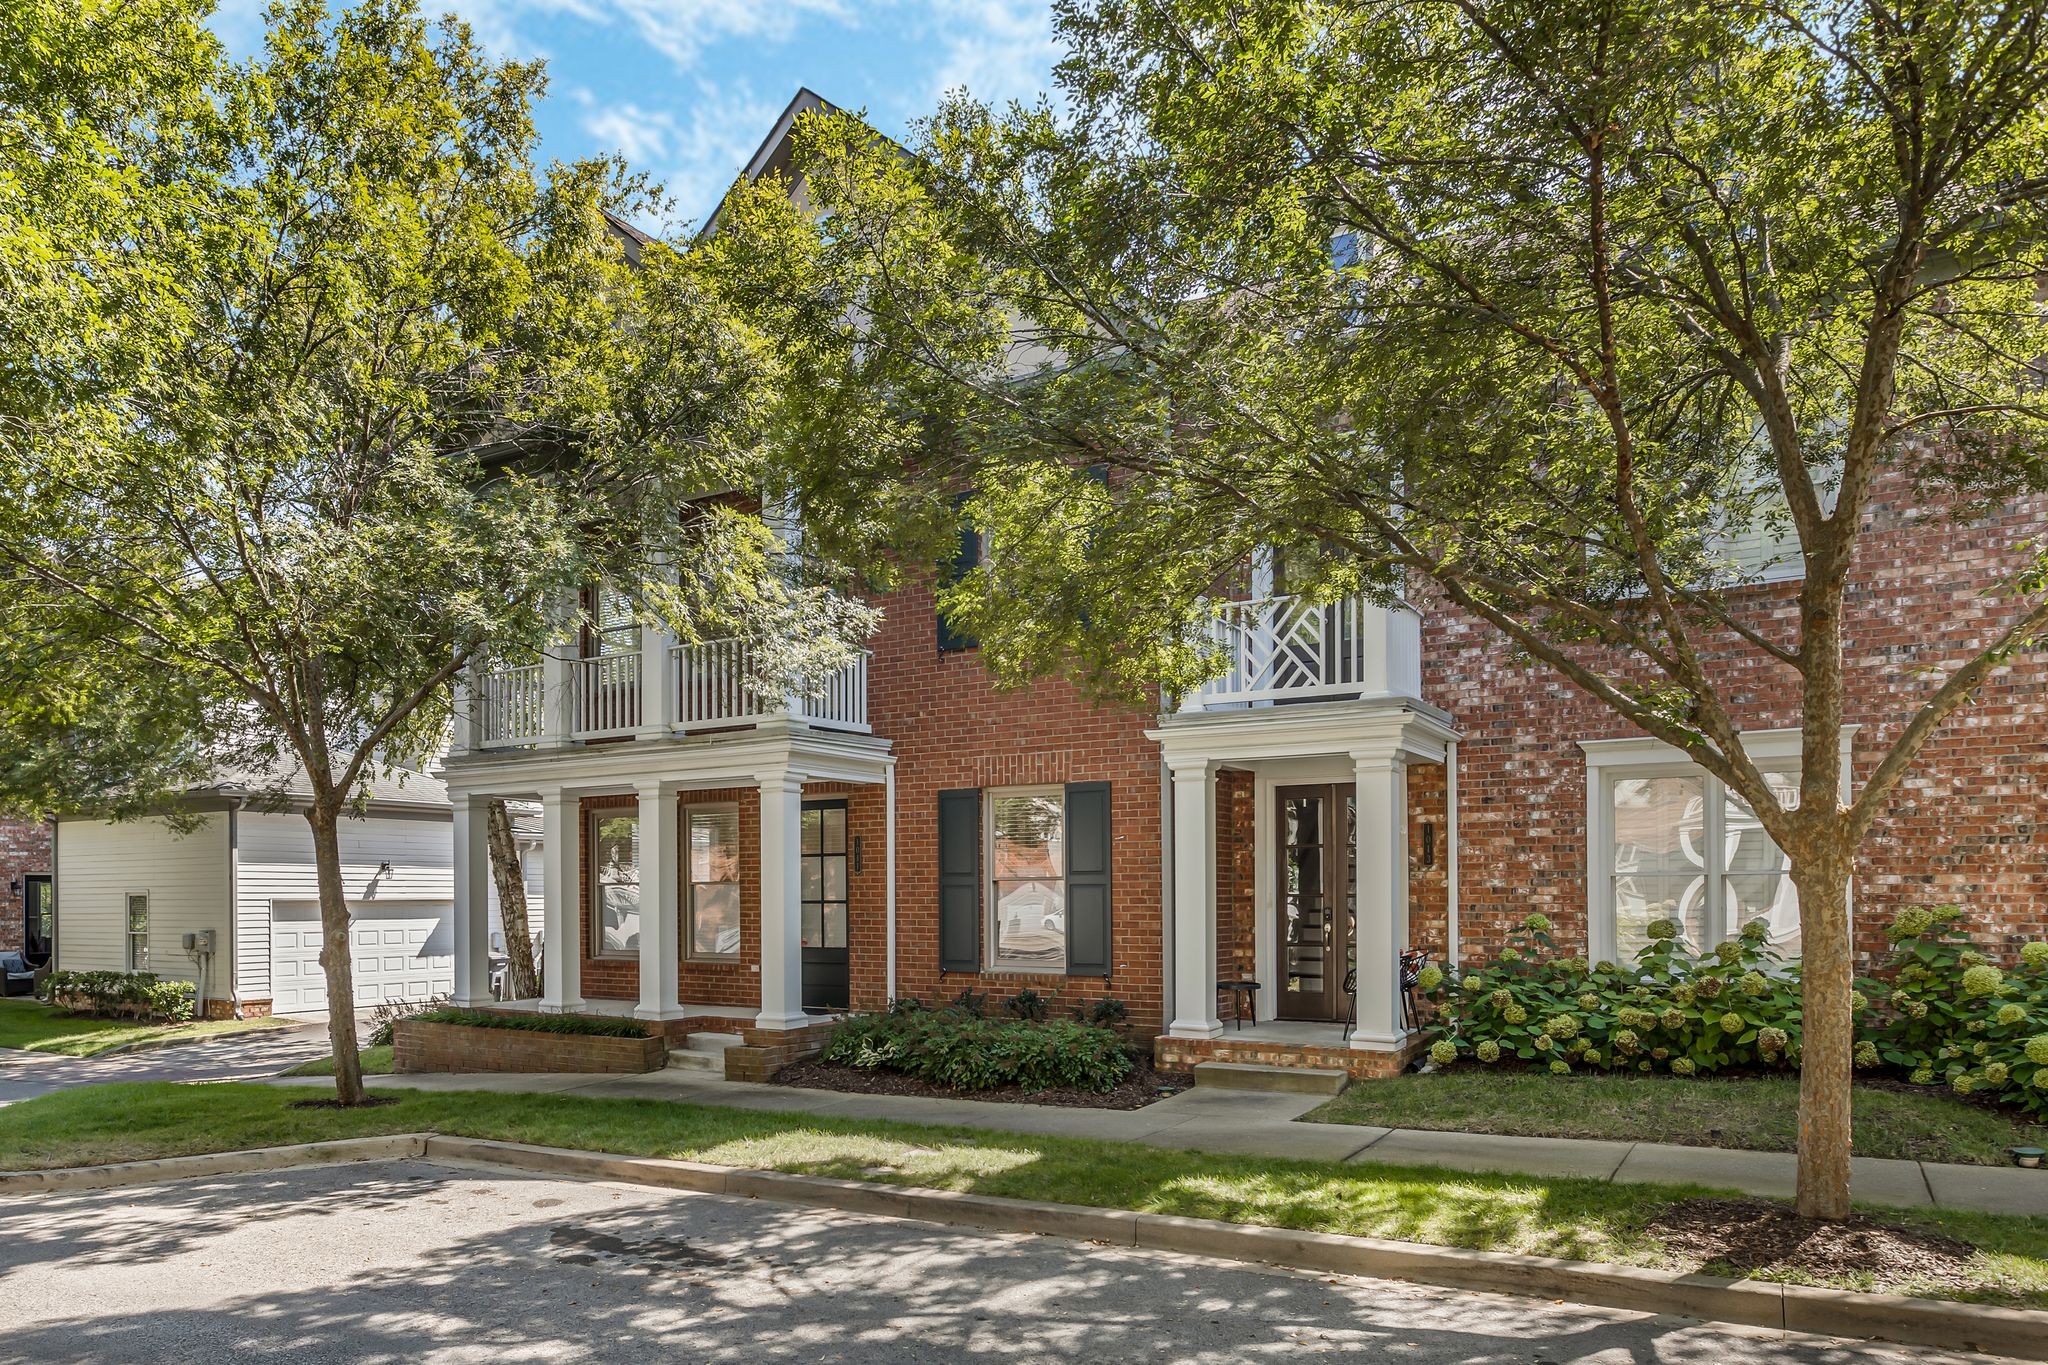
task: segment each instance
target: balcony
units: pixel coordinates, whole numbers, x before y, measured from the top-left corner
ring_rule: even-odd
[[[1384,606],[1357,595],[1320,605],[1288,594],[1219,604],[1210,624],[1211,642],[1226,662],[1226,672],[1180,699],[1179,714],[1266,707],[1295,702],[1420,696],[1420,625],[1417,613],[1404,605]]]
[[[868,652],[831,674],[815,690],[784,696],[765,695],[753,685],[750,651],[744,640],[730,639],[492,669],[474,679],[471,702],[477,748],[495,750],[545,745],[560,741],[601,741],[736,729],[784,719],[813,728],[869,734],[867,703]]]

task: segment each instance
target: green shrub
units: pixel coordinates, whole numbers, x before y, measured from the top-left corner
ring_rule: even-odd
[[[415,1022],[455,1024],[474,1027],[518,1030],[568,1035],[638,1038],[648,1036],[645,1026],[633,1020],[592,1016],[464,1009],[449,1007],[429,1010],[409,1016]]]
[[[954,1009],[935,1011],[855,1015],[840,1023],[823,1054],[825,1060],[864,1069],[879,1068],[903,1073],[937,1086],[970,1092],[1012,1085],[1031,1090],[1066,1087],[1097,1091],[1110,1090],[1131,1071],[1131,1057],[1114,1031],[1069,1020],[988,1019]]]
[[[1895,946],[1883,979],[1859,982],[1860,989],[1872,1002],[1862,1031],[1878,1062],[1903,1071],[1914,1084],[1944,1085],[1960,1094],[1984,1094],[2038,1117],[2048,1116],[2048,944],[2026,943],[2008,968],[1995,964],[1968,939],[1957,906],[1912,907],[1900,912],[1886,932]]]
[[[1029,1022],[1043,1022],[1048,1016],[1048,1003],[1045,997],[1035,990],[1026,987],[1004,1001],[1004,1011],[1009,1017]]]
[[[156,974],[107,971],[56,971],[45,976],[38,988],[39,998],[57,1008],[98,1017],[134,1019],[145,1022],[186,1022],[194,1016],[196,987],[191,983],[160,978]]]
[[[1787,1069],[1796,1067],[1801,1037],[1798,968],[1771,951],[1761,922],[1746,926],[1743,935],[1697,956],[1688,949],[1671,920],[1652,923],[1649,942],[1631,969],[1558,954],[1543,915],[1529,915],[1492,965],[1464,972],[1456,982],[1443,974],[1417,982],[1436,1006],[1432,1059],[1471,1057],[1489,1063],[1515,1059],[1564,1075],[1575,1069],[1661,1071],[1683,1076],[1706,1075],[1730,1068]]]

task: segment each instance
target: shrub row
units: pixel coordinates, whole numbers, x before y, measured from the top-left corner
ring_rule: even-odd
[[[154,974],[110,971],[55,971],[44,977],[37,990],[41,999],[57,1008],[98,1017],[135,1019],[146,1022],[184,1022],[192,1019],[195,1009],[195,986],[189,982],[163,979]]]
[[[823,1054],[825,1060],[864,1069],[884,1069],[909,1075],[933,1085],[969,1092],[1013,1085],[1029,1090],[1068,1087],[1100,1092],[1110,1090],[1132,1070],[1129,1052],[1113,1030],[1070,1020],[995,1019],[979,1017],[964,1010],[907,1008],[900,1006],[888,1012],[853,1016],[839,1025]]]
[[[1441,1065],[1467,1057],[1483,1063],[1526,1061],[1560,1075],[1579,1070],[1629,1070],[1698,1077],[1726,1070],[1791,1070],[1800,1063],[1802,1013],[1798,965],[1773,953],[1761,920],[1704,954],[1690,951],[1673,920],[1649,925],[1649,943],[1630,968],[1558,954],[1543,915],[1530,915],[1491,964],[1452,975],[1434,966],[1424,969],[1417,985],[1436,1007],[1430,1058]],[[1902,910],[1887,931],[1895,949],[1880,978],[1860,980],[1852,999],[1858,1038],[1854,1060],[1859,1069],[1891,1069],[1916,1085],[1944,1084],[1959,1093],[1986,1093],[2037,1116],[2048,1116],[2048,943],[2027,943],[2010,966],[2002,969],[1969,942],[1955,907]]]
[[[432,1009],[409,1016],[414,1021],[570,1035],[641,1038],[647,1036],[647,1028],[635,1020],[589,1016],[477,1010],[449,1007]]]

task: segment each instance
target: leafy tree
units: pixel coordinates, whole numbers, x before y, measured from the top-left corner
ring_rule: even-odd
[[[224,763],[303,772],[318,881],[338,1097],[361,1100],[338,831],[375,777],[438,754],[450,724],[450,681],[465,665],[532,654],[563,626],[560,604],[599,578],[622,586],[686,636],[711,626],[832,639],[865,619],[793,575],[778,540],[757,519],[682,515],[689,495],[753,479],[748,429],[767,367],[756,342],[719,310],[682,254],[616,226],[649,200],[641,184],[607,161],[534,168],[531,108],[544,86],[537,66],[487,60],[460,23],[426,24],[408,0],[371,0],[338,14],[302,0],[273,9],[264,53],[241,67],[212,63],[187,104],[107,99],[109,139],[140,122],[131,162],[105,192],[130,210],[127,231],[79,250],[51,244],[52,279],[89,288],[106,265],[151,282],[152,323],[112,329],[127,355],[120,373],[92,374],[79,329],[21,337],[8,362],[46,382],[5,439],[0,471],[0,670],[22,698],[4,713],[19,753],[13,802],[99,805],[102,789],[79,778],[114,778],[130,810],[176,788],[176,775]],[[80,713],[145,699],[148,733],[117,719],[79,730]],[[46,120],[98,118],[90,102],[55,101]],[[0,233],[18,240],[24,208],[17,203]],[[48,669],[77,653],[92,666]]]
[[[786,205],[777,185],[743,189],[723,220],[735,289],[796,354],[786,424],[859,502],[933,517],[951,490],[974,487],[967,515],[990,533],[990,566],[941,592],[1005,676],[1065,667],[1122,696],[1203,677],[1205,598],[1274,546],[1301,592],[1416,593],[1487,622],[1516,648],[1727,783],[1787,855],[1801,900],[1806,997],[1798,1202],[1810,1216],[1848,1213],[1851,962],[1845,898],[1855,852],[1934,731],[2048,626],[2038,495],[2048,488],[2042,373],[2048,69],[2041,4],[1963,0],[1598,0],[1062,0],[1064,110],[949,101],[902,156],[851,118],[806,120],[799,161],[815,216]],[[1964,521],[2009,506],[2002,626],[1946,672],[1898,679],[1897,728],[1849,801],[1841,791],[1845,600],[1859,580],[1858,546],[1879,495]],[[1799,698],[1802,754],[1797,800],[1782,800],[1744,751],[1726,661],[1744,655]],[[1802,569],[1794,613],[1758,614],[1727,534],[1748,525],[1790,534]]]

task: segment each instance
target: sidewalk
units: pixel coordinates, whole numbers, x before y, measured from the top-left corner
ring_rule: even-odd
[[[661,1071],[638,1076],[536,1075],[494,1073],[392,1075],[366,1078],[373,1087],[504,1093],[562,1093],[594,1098],[631,1098],[827,1116],[954,1125],[1030,1134],[1132,1142],[1214,1152],[1650,1183],[1689,1183],[1773,1197],[1793,1196],[1797,1162],[1792,1154],[1611,1141],[1519,1137],[1295,1122],[1326,1097],[1194,1088],[1138,1110],[1123,1111],[916,1097],[868,1095],[731,1081],[699,1072]],[[2048,1218],[2048,1171],[1856,1157],[1851,1174],[1855,1199],[1872,1205],[1969,1209]],[[276,1084],[326,1086],[331,1080],[277,1077]]]

